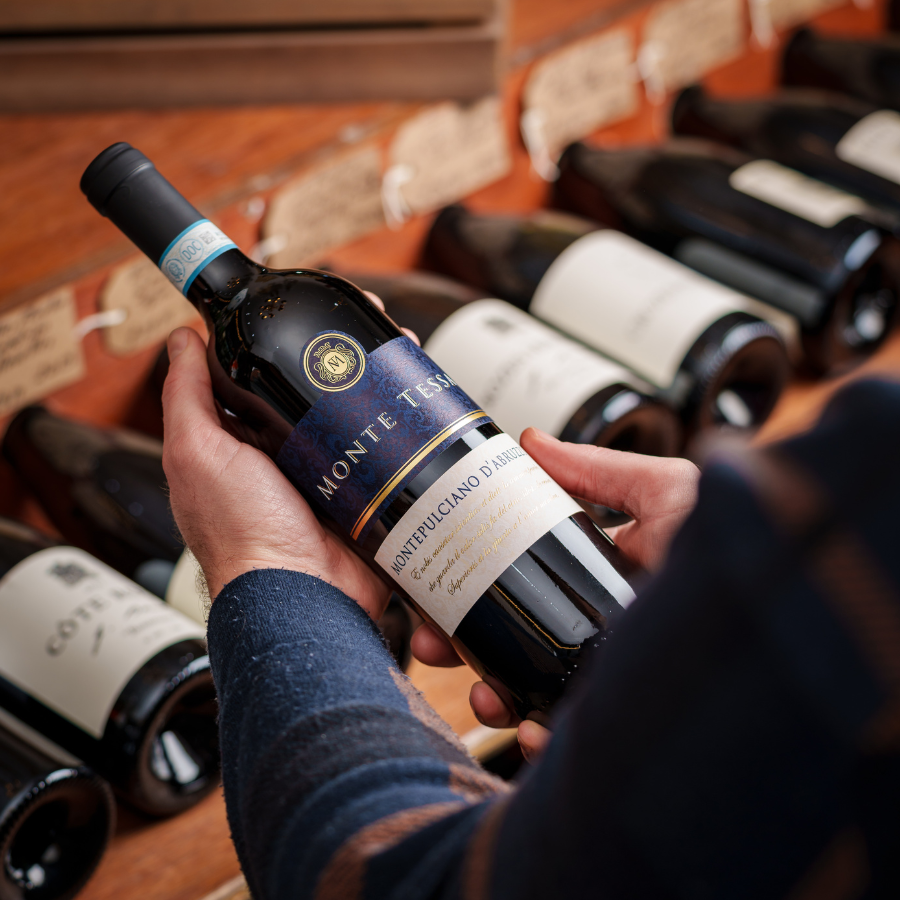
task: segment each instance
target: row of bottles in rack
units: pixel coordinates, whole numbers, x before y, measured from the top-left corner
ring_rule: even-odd
[[[428,354],[514,438],[530,424],[566,440],[656,455],[675,455],[710,428],[754,429],[770,414],[794,364],[819,374],[843,370],[876,348],[891,327],[900,281],[900,117],[889,107],[900,107],[900,51],[889,40],[847,41],[803,31],[785,48],[784,81],[794,86],[764,100],[722,100],[691,87],[678,98],[671,113],[675,138],[660,146],[606,150],[579,142],[562,153],[549,209],[522,217],[449,206],[436,216],[422,250],[423,271],[393,275],[339,272],[382,297],[391,319],[415,331]],[[9,896],[70,897],[90,874],[106,844],[115,815],[110,786],[127,803],[154,816],[176,813],[196,802],[218,783],[216,704],[204,639],[202,575],[181,541],[168,504],[159,441],[120,429],[102,429],[32,406],[14,417],[3,440],[3,456],[40,503],[65,544],[8,519],[0,522],[0,772],[7,785],[5,806],[0,806],[0,881]],[[409,611],[395,598],[381,624],[400,663],[409,659]],[[415,386],[427,400],[429,384]]]
[[[191,807],[219,784],[217,708],[205,642],[205,585],[194,557],[184,547],[169,507],[160,441],[127,429],[101,428],[54,414],[42,407],[28,407],[11,421],[3,438],[2,453],[63,538],[62,543],[16,521],[0,518],[0,776],[7,790],[0,806],[0,897],[73,897],[98,864],[115,824],[114,796],[149,816],[167,816]],[[407,608],[394,596],[379,624],[400,666],[409,662],[412,621]]]

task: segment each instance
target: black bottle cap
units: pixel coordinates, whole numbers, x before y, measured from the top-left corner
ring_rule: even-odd
[[[146,156],[126,142],[117,142],[104,150],[90,163],[81,178],[80,187],[90,202],[102,215],[106,215],[106,203],[120,184],[141,170],[155,168],[152,163]]]
[[[107,148],[92,161],[85,171],[80,182],[81,189],[93,206],[103,215],[107,217],[151,259],[158,264],[161,256],[173,241],[187,228],[204,218],[159,172],[147,157],[127,143],[119,142]]]

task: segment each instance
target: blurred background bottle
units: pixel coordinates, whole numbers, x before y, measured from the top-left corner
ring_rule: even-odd
[[[548,211],[526,216],[476,214],[459,205],[446,208],[436,218],[426,241],[424,260],[428,265],[496,295],[617,360],[653,386],[656,392],[679,412],[689,436],[707,427],[754,428],[767,418],[786,380],[790,366],[776,328],[747,311],[752,301],[697,274],[627,236],[583,219]]]
[[[558,332],[506,302],[493,299],[478,299],[481,293],[446,278],[423,273],[399,273],[392,277],[347,272],[344,277],[383,298],[389,316],[404,326],[411,321],[424,349],[506,432],[517,438],[526,427],[535,426],[563,440],[661,456],[674,456],[681,448],[681,427],[669,408],[646,395],[652,388],[629,371]]]
[[[0,714],[0,783],[5,787],[0,801],[0,894],[4,900],[66,900],[76,895],[93,873],[102,857],[113,831],[116,812],[112,792],[106,782],[75,759],[61,759],[55,748],[50,749],[44,740],[8,715]]]
[[[219,765],[216,699],[202,627],[80,549],[59,545],[34,530],[4,518],[0,521],[0,707],[102,774],[131,805],[151,815],[168,815],[191,806],[218,785]]]
[[[785,310],[800,322],[805,359],[812,370],[823,372],[849,365],[871,353],[886,336],[897,305],[898,243],[861,216],[868,208],[860,198],[844,193],[769,160],[754,159],[732,149],[702,141],[682,139],[657,147],[602,150],[576,142],[563,153],[554,197],[559,205],[627,230],[644,241],[729,285]],[[685,243],[691,237],[704,243]]]

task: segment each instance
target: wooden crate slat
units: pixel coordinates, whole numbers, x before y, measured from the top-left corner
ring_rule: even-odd
[[[0,111],[13,112],[236,104],[393,100],[472,99],[493,91],[497,86],[499,50],[502,30],[496,21],[487,24],[416,29],[383,29],[332,31],[283,31],[219,34],[0,39]]]
[[[247,26],[287,25],[478,21],[490,17],[496,0],[252,0],[115,0],[5,0],[0,5],[0,31],[32,32],[37,31],[77,31],[171,29]]]

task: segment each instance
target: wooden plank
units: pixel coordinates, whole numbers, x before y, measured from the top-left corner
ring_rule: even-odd
[[[0,39],[0,110],[11,112],[249,104],[383,100],[473,99],[496,89],[498,81],[498,55],[502,30],[498,18],[490,22],[473,25],[403,29],[291,30],[240,33]]]
[[[196,0],[37,0],[5,0],[0,6],[0,31],[31,32],[35,31],[184,29],[223,26],[298,25],[352,23],[383,23],[477,21],[491,16],[495,0],[299,0]]]

